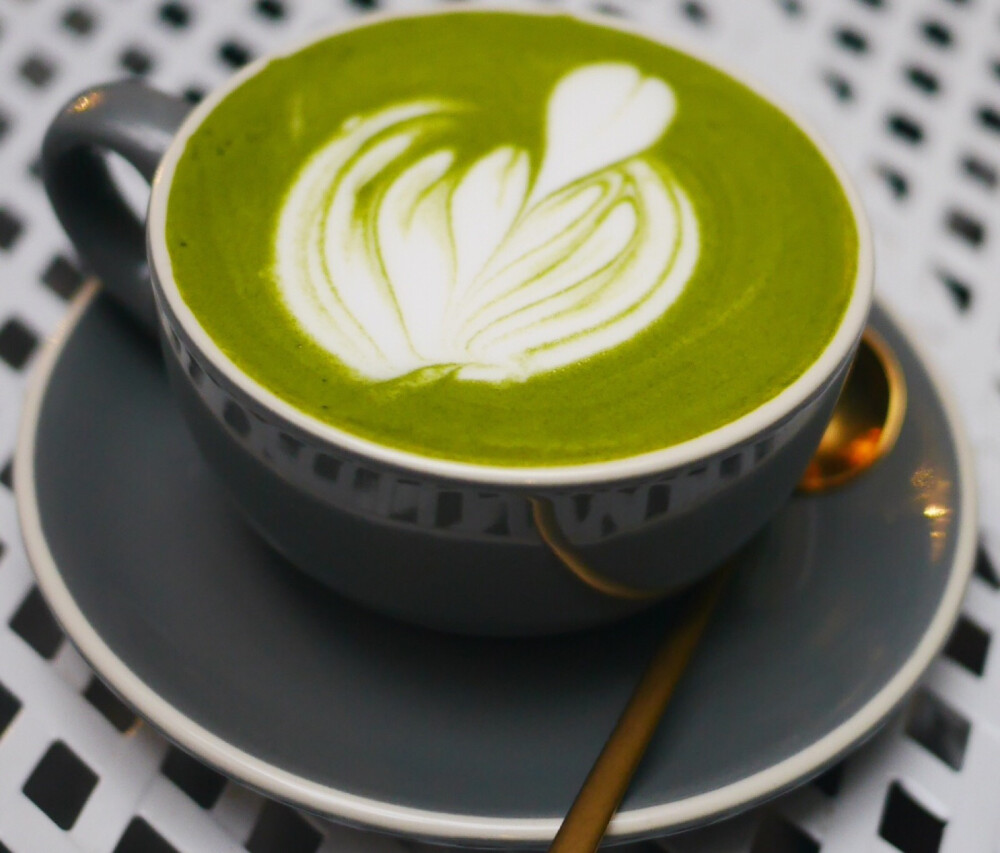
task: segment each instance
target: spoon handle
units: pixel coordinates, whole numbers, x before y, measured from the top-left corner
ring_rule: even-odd
[[[715,573],[687,612],[664,636],[632,694],[614,729],[580,789],[549,849],[549,853],[590,853],[597,850],[609,824],[624,796],[671,697],[697,645],[723,590],[731,570],[728,565]]]

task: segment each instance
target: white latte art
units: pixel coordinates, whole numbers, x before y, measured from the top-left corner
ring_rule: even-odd
[[[276,237],[275,274],[285,304],[310,337],[354,371],[377,382],[419,371],[489,382],[523,379],[580,361],[627,341],[658,319],[679,296],[696,266],[699,250],[698,225],[691,203],[668,170],[645,152],[664,135],[675,113],[675,96],[665,82],[624,63],[587,64],[561,78],[547,102],[544,155],[534,164],[528,150],[502,144],[459,168],[455,150],[433,143],[462,122],[476,122],[475,108],[453,102],[422,100],[399,104],[347,121],[335,137],[303,166],[283,204]]]

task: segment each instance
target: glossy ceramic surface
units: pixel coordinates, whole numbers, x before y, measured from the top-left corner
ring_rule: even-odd
[[[501,845],[540,843],[551,837],[630,692],[675,603],[607,629],[546,640],[463,639],[405,626],[350,605],[286,566],[246,528],[205,468],[168,394],[158,353],[101,299],[81,306],[76,326],[42,358],[14,469],[25,540],[43,591],[72,639],[101,675],[151,722],[195,755],[264,792],[337,819],[413,836]],[[972,567],[975,512],[969,455],[959,429],[911,347],[880,311],[874,323],[898,354],[910,387],[910,410],[895,451],[861,480],[827,496],[796,497],[739,558],[739,567],[610,831],[616,839],[653,835],[693,825],[756,803],[816,773],[875,729],[906,695],[947,637]]]

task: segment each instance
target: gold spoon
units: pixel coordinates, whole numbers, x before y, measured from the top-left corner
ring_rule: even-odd
[[[667,632],[633,692],[614,729],[583,784],[549,849],[550,853],[588,853],[597,850],[609,824],[623,798],[679,680],[699,642],[733,569],[730,562],[708,579],[690,610]],[[891,450],[902,428],[907,396],[904,376],[895,355],[879,334],[867,328],[829,424],[798,488],[804,492],[815,493],[840,486],[864,471]]]

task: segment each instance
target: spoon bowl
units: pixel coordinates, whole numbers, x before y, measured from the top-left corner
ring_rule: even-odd
[[[799,491],[818,492],[841,485],[864,471],[890,451],[898,438],[905,414],[907,393],[903,372],[893,352],[877,332],[868,327],[864,334],[853,364],[828,425],[799,485]]]

